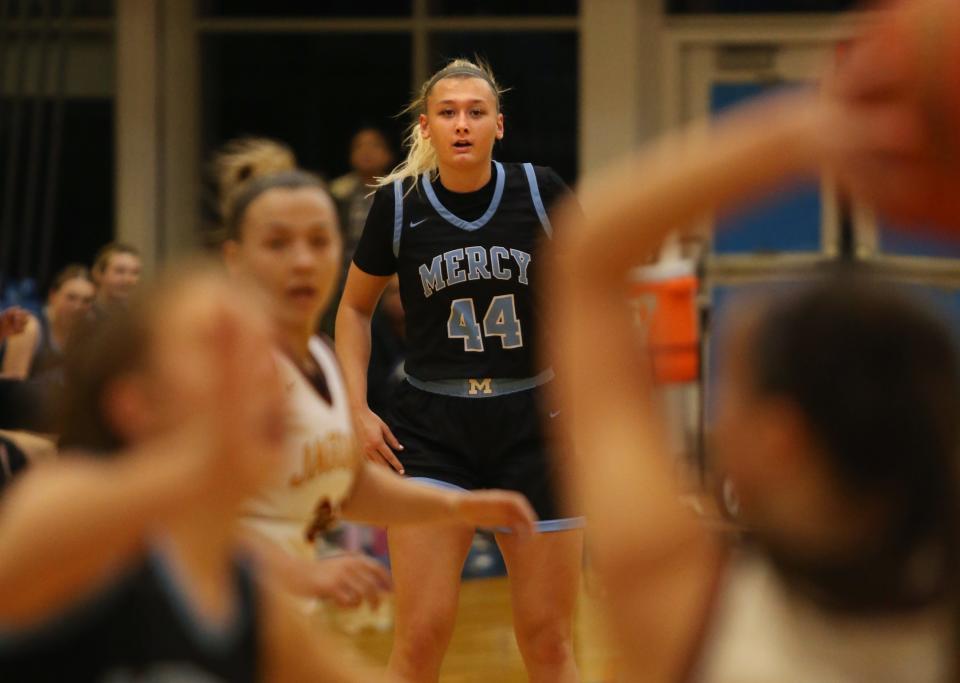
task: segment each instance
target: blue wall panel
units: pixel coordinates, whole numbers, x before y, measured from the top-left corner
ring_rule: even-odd
[[[714,239],[714,251],[719,254],[758,254],[792,252],[817,252],[821,250],[822,201],[819,185],[815,183],[806,183],[747,210],[719,218]],[[711,113],[717,114],[729,107],[759,95],[771,86],[749,83],[716,83],[711,86]]]
[[[910,232],[890,226],[892,225],[879,220],[878,227],[879,249],[881,253],[895,255],[949,258],[960,258],[960,241],[942,238],[929,234],[918,234],[914,231]]]
[[[752,296],[772,294],[778,291],[787,292],[801,285],[801,282],[773,281],[736,285],[716,285],[711,290],[709,334],[706,338],[705,356],[707,361],[706,371],[704,375],[704,396],[705,424],[710,425],[715,415],[716,407],[716,388],[719,368],[722,358],[726,331],[732,314],[736,313],[738,306],[747,305]],[[952,332],[959,354],[960,350],[960,290],[947,287],[903,283],[902,287],[906,293],[916,297],[921,304],[931,307],[938,318],[948,325]]]

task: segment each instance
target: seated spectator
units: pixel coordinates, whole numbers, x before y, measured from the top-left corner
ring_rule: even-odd
[[[100,249],[95,258],[92,270],[93,279],[97,286],[97,290],[93,310],[95,319],[102,319],[113,306],[125,304],[140,280],[142,261],[139,251],[132,246],[116,242],[111,242]]]
[[[62,362],[64,350],[76,328],[89,316],[95,293],[95,287],[87,269],[80,265],[69,265],[57,275],[49,291],[46,306],[38,317],[28,315],[23,330],[8,339],[0,374],[6,378],[19,379],[36,378],[57,371]]]
[[[18,379],[7,378],[0,376],[0,429],[30,429],[36,431],[44,431],[44,391],[35,383],[28,383]],[[0,345],[9,337],[22,333],[29,319],[27,311],[18,307],[10,307],[0,312]]]

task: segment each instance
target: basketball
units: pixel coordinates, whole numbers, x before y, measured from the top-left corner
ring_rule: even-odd
[[[837,88],[841,97],[872,112],[875,131],[882,131],[885,138],[868,159],[855,168],[860,178],[853,184],[887,221],[952,233],[960,232],[960,116],[960,4],[954,0],[900,0],[880,6],[878,16],[853,43],[837,69]]]

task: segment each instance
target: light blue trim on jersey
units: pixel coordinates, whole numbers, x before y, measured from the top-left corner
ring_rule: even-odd
[[[485,213],[475,221],[469,222],[458,217],[441,204],[433,188],[429,178],[429,172],[423,173],[423,186],[429,202],[441,217],[456,227],[468,231],[473,231],[482,227],[492,219],[501,202],[505,183],[505,172],[500,162],[494,161],[496,176],[494,194],[490,204]]]
[[[561,518],[536,521],[536,532],[543,533],[559,532],[583,528],[585,527],[585,517],[579,517]],[[461,492],[467,492],[469,490],[454,484],[429,477],[407,477],[408,480],[436,488]],[[489,530],[497,533],[513,533],[511,529],[497,527]]]
[[[579,517],[561,518],[549,520],[545,520],[538,522],[538,530],[542,532],[557,532],[585,528],[586,524],[586,518],[580,515]]]
[[[553,233],[552,225],[545,209],[540,192],[533,165],[530,163],[522,163],[527,178],[533,203],[543,228],[548,238],[552,239]]]
[[[579,517],[561,518],[546,520],[541,520],[536,523],[536,529],[537,533],[551,533],[567,531],[585,528],[585,517]],[[514,533],[511,529],[498,527],[491,530],[497,533],[510,534]]]
[[[412,386],[423,391],[454,397],[475,398],[487,398],[506,395],[523,391],[527,391],[551,381],[554,377],[554,371],[549,368],[535,376],[524,378],[474,378],[468,379],[420,380],[407,374],[406,380]]]
[[[394,196],[394,215],[393,238],[393,253],[395,258],[399,256],[399,252],[403,220],[403,193],[402,180],[397,180],[393,182]]]
[[[466,492],[469,490],[454,484],[448,482],[428,477],[408,477],[407,480],[420,483],[431,487],[462,492]]]

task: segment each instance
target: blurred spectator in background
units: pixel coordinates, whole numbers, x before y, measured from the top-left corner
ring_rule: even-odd
[[[0,376],[0,428],[9,428],[24,422],[25,414],[30,412],[27,406],[32,402],[21,381],[8,379]],[[6,339],[24,332],[30,314],[24,309],[17,307],[8,307],[0,312],[0,345],[3,345]]]
[[[47,303],[38,317],[28,314],[20,333],[11,335],[7,342],[0,373],[5,378],[17,379],[38,378],[57,371],[62,362],[64,350],[79,324],[88,318],[97,291],[87,268],[81,265],[74,264],[66,267],[55,278],[48,293]]]
[[[141,275],[142,261],[139,251],[132,246],[117,242],[111,242],[100,249],[95,258],[92,270],[93,279],[97,286],[97,291],[93,310],[95,318],[102,318],[113,306],[125,304],[138,283]]]
[[[395,162],[395,154],[384,131],[374,125],[365,125],[360,127],[351,139],[350,150],[350,172],[333,180],[328,188],[337,205],[343,240],[343,259],[342,270],[335,297],[320,324],[321,331],[333,338],[336,313],[348,270],[361,235],[373,200],[373,183],[376,178],[387,174]]]
[[[376,177],[385,175],[395,163],[395,155],[384,131],[374,126],[363,126],[353,136],[350,146],[350,172],[333,180],[330,185],[330,191],[337,203],[344,240],[344,273],[351,262],[354,250],[362,232],[373,199],[371,186]]]
[[[18,434],[2,431],[2,429],[38,425],[37,416],[41,414],[42,400],[33,384],[14,379],[0,377],[0,494],[18,473],[24,470],[29,460]],[[27,311],[18,307],[10,307],[0,312],[0,344],[8,338],[15,338],[24,334],[31,316]],[[42,447],[43,454],[49,454],[54,450],[49,442],[45,442]],[[26,435],[27,445],[36,445],[36,438]]]

